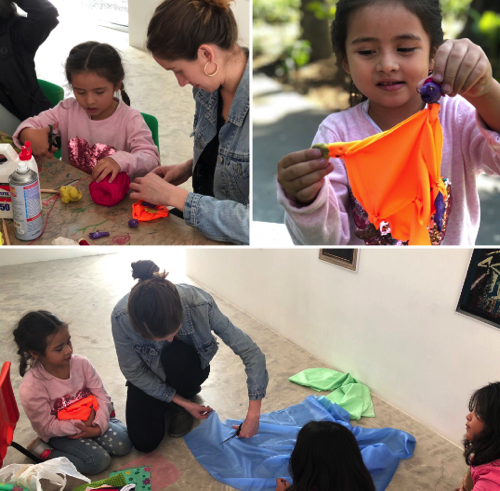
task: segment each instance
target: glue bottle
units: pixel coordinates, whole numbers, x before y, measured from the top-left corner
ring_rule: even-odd
[[[42,233],[42,222],[40,190],[38,174],[28,165],[33,161],[31,152],[30,145],[24,145],[19,156],[19,164],[17,168],[9,177],[10,190],[14,223],[15,229],[15,234],[18,239],[26,241],[38,238]]]

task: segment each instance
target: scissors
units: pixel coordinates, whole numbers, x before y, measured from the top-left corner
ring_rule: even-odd
[[[61,137],[58,135],[54,134],[53,129],[53,125],[49,123],[49,132],[48,136],[49,146],[49,152],[53,151],[52,150],[52,147],[56,148],[58,151],[61,147]]]
[[[243,423],[241,423],[235,433],[231,436],[225,440],[221,443],[219,444],[221,445],[225,443],[229,440],[235,437],[240,435],[241,430],[242,426]]]

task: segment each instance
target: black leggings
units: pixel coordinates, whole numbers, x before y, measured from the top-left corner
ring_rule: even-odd
[[[156,449],[164,438],[165,430],[165,412],[170,404],[159,400],[149,395],[129,382],[127,382],[126,420],[129,437],[136,449],[142,452],[148,453]],[[179,395],[187,399],[192,399],[196,394],[200,386],[208,377],[210,370],[210,365],[202,370],[199,356],[193,347],[174,338],[173,342],[168,345],[161,353],[161,361],[164,367],[167,383],[175,389]]]

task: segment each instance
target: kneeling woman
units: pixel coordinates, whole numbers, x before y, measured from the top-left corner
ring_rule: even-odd
[[[147,453],[157,448],[163,439],[165,430],[165,412],[169,408],[173,410],[173,417],[168,432],[170,437],[179,437],[189,432],[193,423],[193,418],[206,419],[212,409],[192,401],[209,375],[211,361],[218,349],[217,342],[212,332],[220,337],[243,361],[247,375],[249,403],[248,412],[241,429],[240,437],[249,438],[258,432],[261,400],[265,396],[268,380],[265,357],[257,345],[245,334],[233,325],[227,317],[221,313],[212,297],[206,292],[196,287],[185,284],[175,285],[166,279],[167,273],[159,273],[159,268],[151,261],[139,261],[132,264],[134,278],[139,280],[129,293],[117,303],[112,314],[112,331],[121,370],[127,380],[126,418],[129,436],[136,449]]]

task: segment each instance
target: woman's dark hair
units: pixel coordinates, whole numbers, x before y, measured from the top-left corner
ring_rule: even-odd
[[[372,478],[363,461],[358,444],[353,434],[347,428],[337,423],[324,421],[314,422],[308,423],[299,431],[296,444],[291,456],[289,466],[289,472],[294,482],[287,491],[376,491]]]
[[[340,67],[343,61],[347,61],[346,44],[349,16],[356,10],[361,8],[379,3],[395,3],[400,4],[413,14],[418,17],[425,31],[430,37],[431,50],[430,55],[431,57],[443,42],[442,17],[439,0],[339,0],[336,6],[336,11],[335,18],[331,26],[331,38],[334,52],[337,58],[337,61]],[[351,80],[350,97],[351,107],[367,99],[355,86]]]
[[[87,71],[96,73],[100,77],[104,78],[110,82],[115,87],[122,81],[120,89],[123,101],[130,106],[130,99],[128,95],[125,91],[123,81],[125,73],[120,55],[116,49],[109,44],[92,41],[88,41],[75,46],[70,52],[65,65],[66,77],[70,85],[74,74],[86,72]]]
[[[233,13],[230,7],[231,0],[164,0],[156,9],[149,23],[147,35],[147,49],[155,56],[161,59],[172,61],[181,59],[191,61],[197,58],[198,48],[203,44],[214,44],[223,50],[228,51],[235,47],[238,36],[238,27]]]
[[[49,312],[42,310],[29,312],[22,317],[13,331],[14,339],[18,347],[17,353],[20,357],[20,364],[19,371],[21,376],[24,376],[27,370],[33,363],[34,359],[30,352],[34,352],[43,356],[46,350],[48,337],[54,335],[62,327],[67,327],[67,324],[55,315]]]
[[[16,15],[17,15],[17,10],[14,2],[10,0],[0,0],[0,20],[7,20]]]
[[[464,455],[467,465],[476,466],[491,462],[500,458],[500,382],[494,382],[474,392],[469,402],[469,412],[475,411],[476,416],[480,421],[484,422],[484,428],[478,435],[474,435],[474,440],[470,441],[464,438]]]
[[[168,273],[160,273],[158,267],[153,261],[143,260],[132,263],[132,277],[140,280],[132,289],[128,301],[128,311],[132,327],[145,339],[161,339],[175,332],[180,327],[183,317],[183,311],[180,297],[175,285],[166,279]]]

